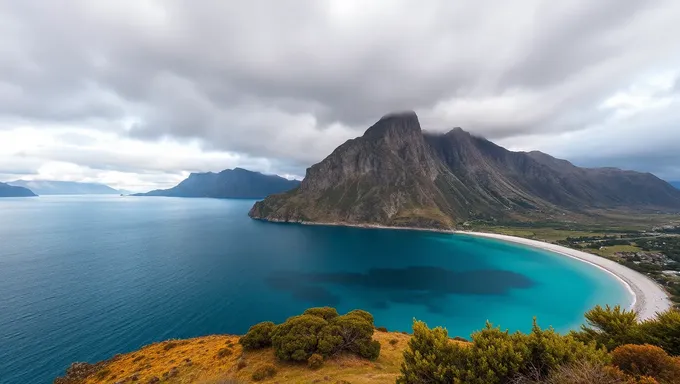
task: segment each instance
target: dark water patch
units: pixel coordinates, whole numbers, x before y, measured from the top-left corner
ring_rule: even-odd
[[[512,289],[528,289],[536,285],[531,279],[519,273],[502,270],[477,270],[460,272],[438,267],[426,266],[412,266],[403,268],[371,268],[366,273],[348,272],[319,272],[275,271],[265,280],[270,287],[289,292],[293,297],[318,304],[331,305],[341,302],[341,296],[332,293],[331,287],[338,287],[344,289],[371,291],[379,291],[383,298],[379,305],[385,309],[391,303],[421,305],[427,307],[430,312],[440,313],[444,310],[437,303],[448,295],[456,294],[465,295],[493,295],[500,296],[507,295]]]

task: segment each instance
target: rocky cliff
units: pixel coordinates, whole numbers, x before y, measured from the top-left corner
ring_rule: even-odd
[[[472,135],[457,127],[445,134],[423,134],[416,113],[407,112],[384,116],[360,137],[347,141],[321,162],[310,167],[300,187],[284,194],[272,195],[254,205],[250,212],[252,218],[279,221],[314,222],[450,228],[465,220],[509,218],[538,219],[551,215],[597,209],[623,208],[680,211],[680,192],[667,183],[650,174],[608,168],[586,169],[539,152],[512,152],[489,141]]]

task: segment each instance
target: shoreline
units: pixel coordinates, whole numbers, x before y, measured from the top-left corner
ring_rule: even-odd
[[[628,308],[637,311],[639,320],[645,320],[654,318],[657,312],[663,312],[673,306],[668,295],[657,283],[648,277],[638,272],[628,268],[616,262],[600,256],[554,244],[541,241],[493,233],[411,227],[398,227],[370,224],[329,223],[298,221],[288,223],[296,223],[305,225],[340,226],[373,229],[408,230],[452,234],[458,234],[489,238],[524,245],[554,253],[581,261],[612,275],[625,287],[634,299]],[[256,218],[258,220],[284,223],[284,221],[262,219]]]

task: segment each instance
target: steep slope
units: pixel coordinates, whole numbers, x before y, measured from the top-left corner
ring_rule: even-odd
[[[162,190],[156,190],[146,193],[135,194],[132,196],[154,196],[232,198],[261,198],[268,195],[288,191],[298,186],[300,182],[296,180],[290,180],[274,175],[265,175],[258,172],[254,172],[239,168],[223,170],[218,173],[193,173],[186,179],[173,188]]]
[[[430,149],[423,137],[417,117],[413,112],[384,116],[361,137],[347,141],[321,162],[309,168],[299,188],[285,194],[270,196],[262,202],[257,203],[250,212],[251,217],[283,221],[301,221],[358,223],[375,223],[387,225],[416,225],[434,227],[450,227],[453,223],[451,219],[454,213],[434,183],[440,172],[445,171],[442,164],[432,157]]]
[[[18,186],[14,186],[4,183],[0,182],[0,197],[27,197],[38,196],[30,190],[30,189]]]
[[[270,196],[254,205],[250,212],[251,217],[264,220],[448,228],[469,219],[517,219],[542,220],[554,215],[597,209],[649,209],[680,212],[680,192],[654,175],[610,168],[586,169],[577,167],[570,163],[539,152],[512,152],[485,139],[473,136],[458,127],[443,135],[422,133],[416,114],[410,112],[385,116],[368,129],[362,137],[347,141],[321,162],[309,168],[300,188],[281,195]]]
[[[66,181],[40,180],[18,180],[8,183],[12,185],[28,188],[40,195],[73,195],[96,194],[120,194],[122,192],[103,184]]]

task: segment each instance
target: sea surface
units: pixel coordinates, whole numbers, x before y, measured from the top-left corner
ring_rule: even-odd
[[[629,292],[612,276],[577,260],[532,248],[491,239],[426,232],[266,223],[249,219],[247,213],[254,201],[149,197],[44,196],[35,198],[0,198],[0,384],[50,383],[74,361],[96,362],[156,341],[220,333],[243,334],[250,325],[266,320],[280,322],[312,306],[333,305],[342,313],[359,307],[374,314],[377,325],[408,332],[414,318],[426,321],[429,326],[445,326],[451,335],[466,336],[484,326],[486,320],[511,330],[530,330],[534,315],[540,325],[563,331],[576,328],[583,320],[582,313],[596,304],[630,304]]]

